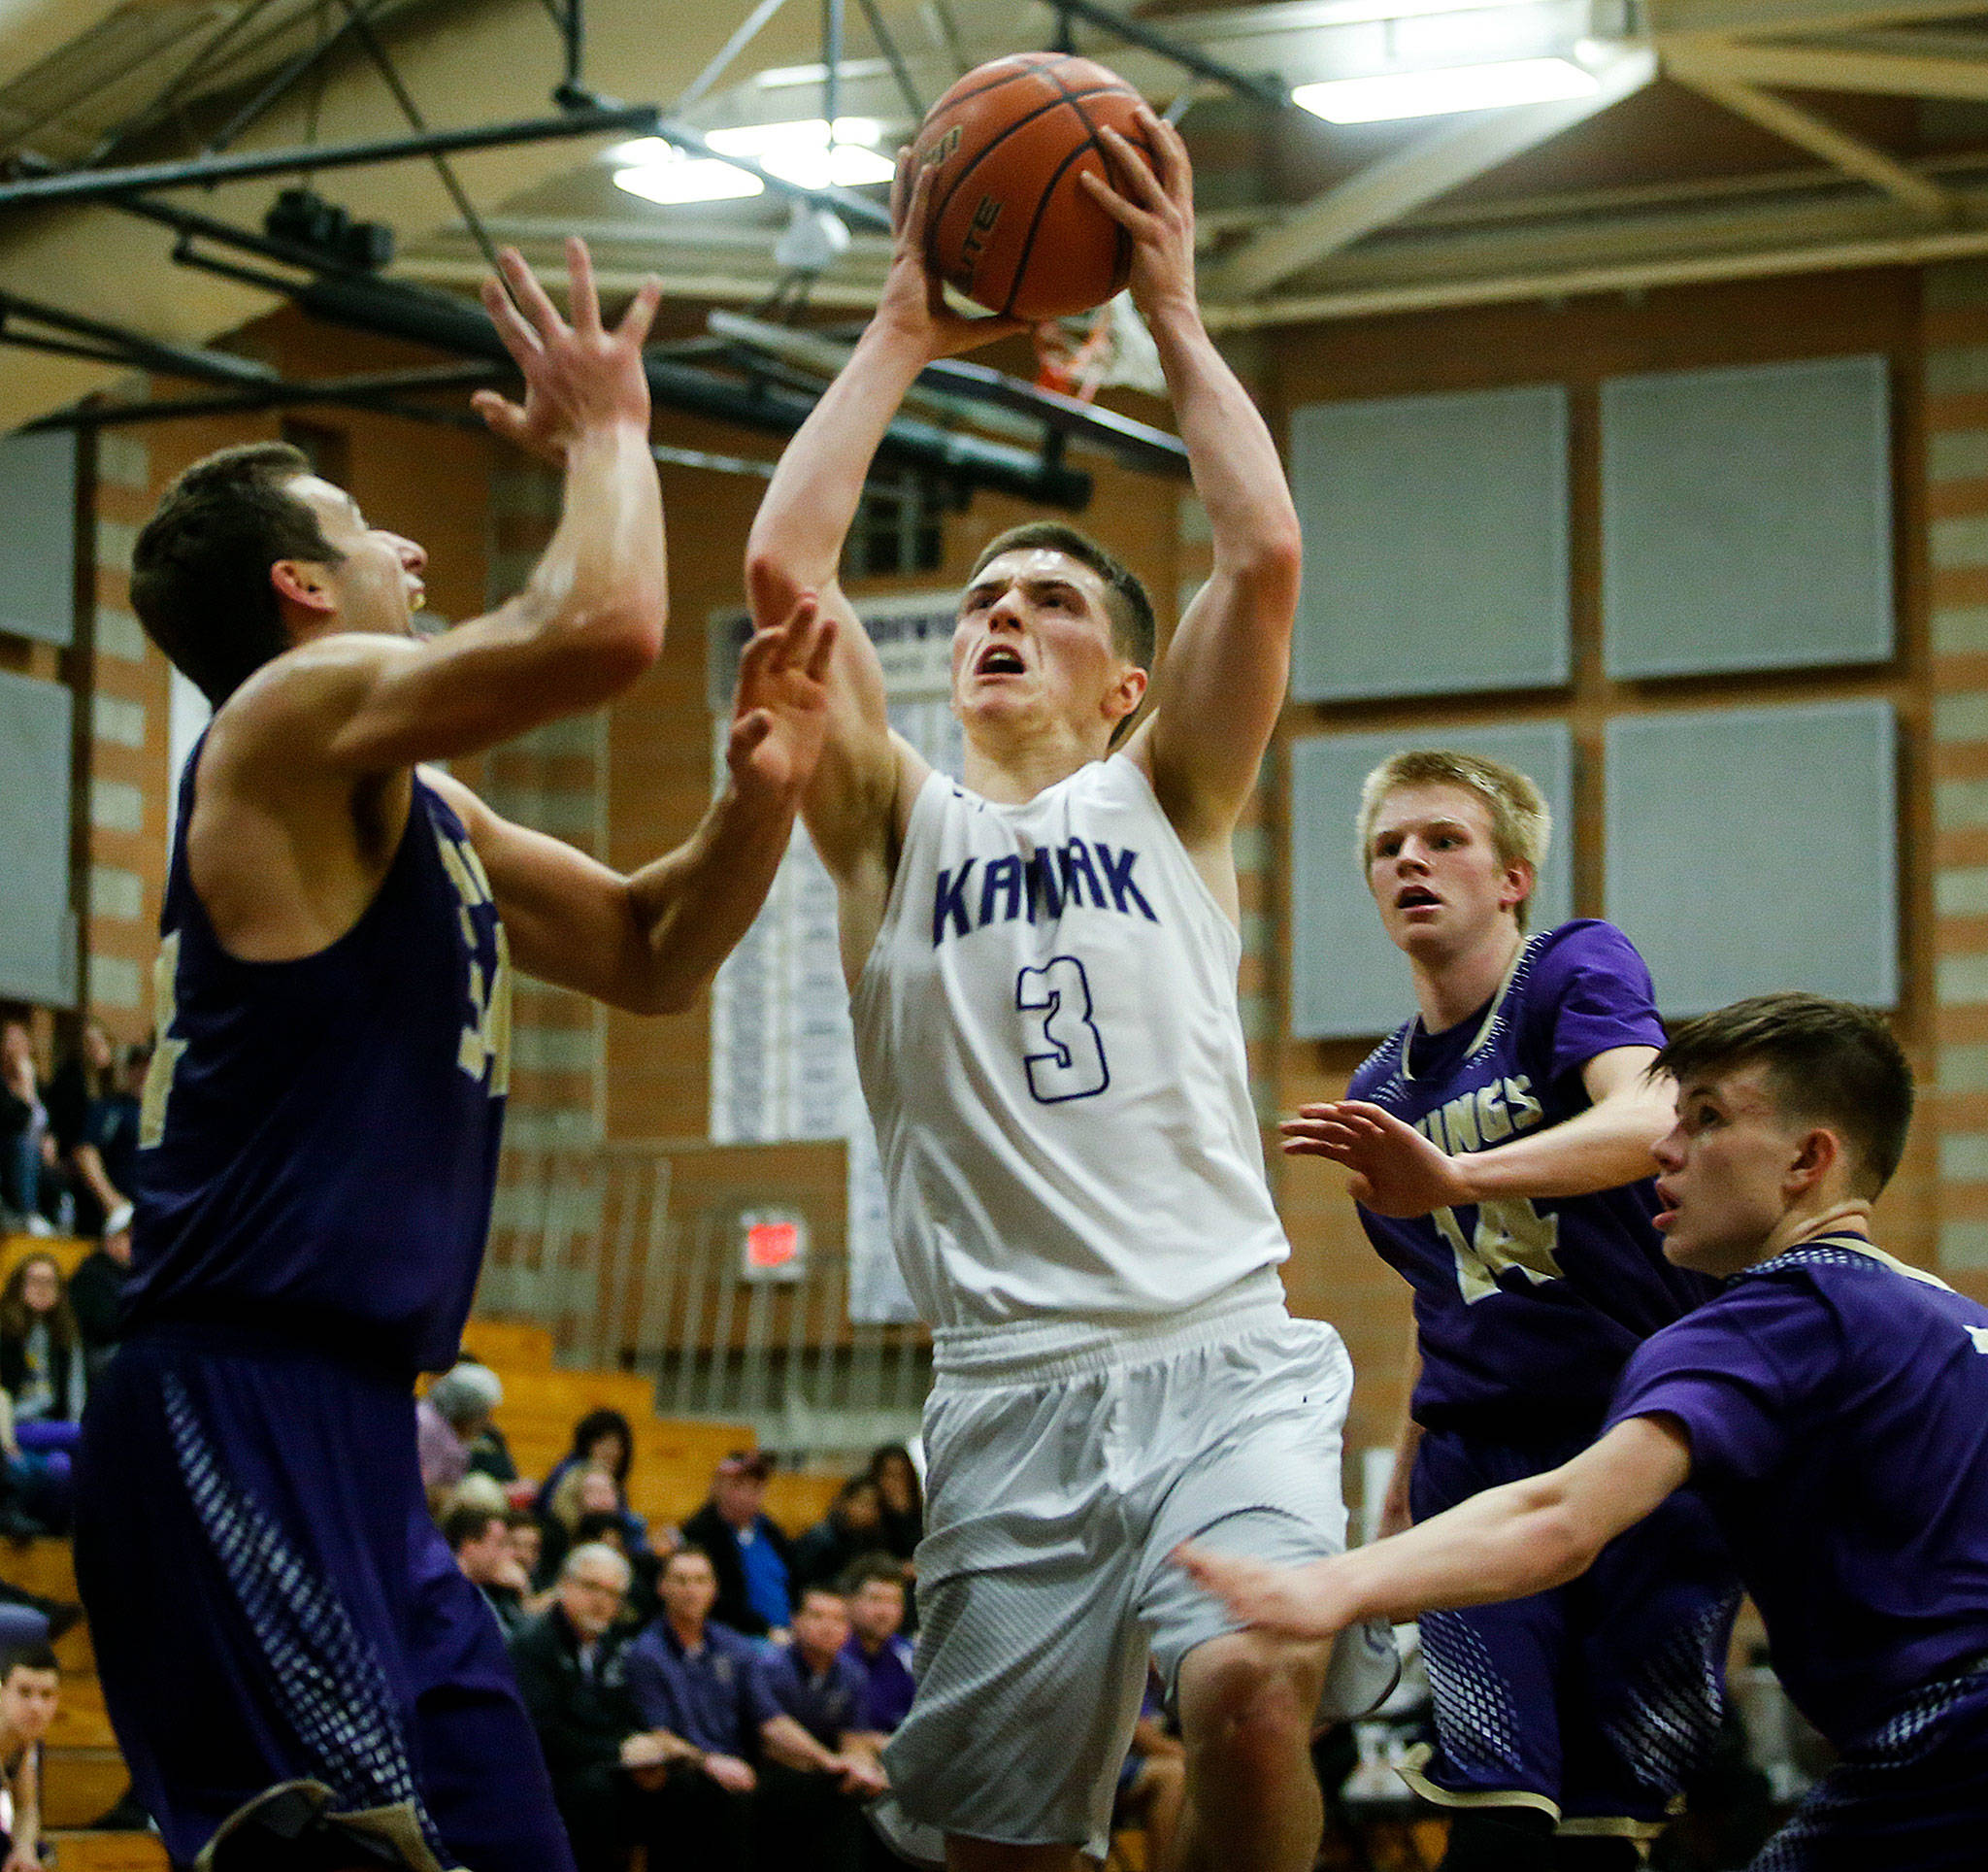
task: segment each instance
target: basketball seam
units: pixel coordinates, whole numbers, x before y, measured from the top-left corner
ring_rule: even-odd
[[[1054,191],[1072,165],[1087,151],[1098,147],[1094,134],[1067,153],[1039,194],[1033,218],[1012,273],[1010,292],[1001,310],[1001,317],[1011,317],[1015,299],[1025,279],[1029,258],[1043,219]],[[1086,121],[1078,112],[1080,121]]]
[[[1082,93],[1072,93],[1051,76],[1061,94],[1006,126],[999,135],[981,148],[953,181],[944,195],[929,211],[926,226],[928,251],[950,203],[972,174],[1004,141],[1048,113],[1079,98],[1107,94],[1113,87],[1100,86]],[[1043,72],[1044,68],[1031,68],[1030,76]]]
[[[1116,181],[1110,174],[1110,158],[1098,134],[1098,126],[1083,108],[1083,99],[1110,94],[1103,86],[1080,94],[1070,91],[1050,68],[1044,67],[1044,75],[1065,91],[1065,98],[1083,123],[1089,136],[1088,147],[1096,148],[1108,171],[1108,178],[1115,188]],[[1115,251],[1113,278],[1119,290],[1130,276],[1133,244],[1130,232],[1114,220]],[[1136,145],[1149,156],[1154,153],[1148,142],[1143,139]]]

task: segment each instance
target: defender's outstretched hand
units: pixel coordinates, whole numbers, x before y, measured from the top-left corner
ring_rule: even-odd
[[[942,281],[932,273],[926,257],[926,230],[932,205],[936,167],[915,163],[911,148],[901,148],[891,193],[891,211],[895,230],[892,259],[874,323],[927,362],[957,354],[1024,329],[1020,321],[997,316],[970,317],[953,311],[945,302]]]
[[[822,615],[813,593],[805,594],[784,621],[755,632],[744,651],[727,752],[728,764],[739,791],[791,798],[812,775],[824,743],[828,720],[828,672],[837,633],[836,621]]]
[[[569,448],[581,431],[625,422],[646,430],[651,407],[642,354],[661,296],[660,282],[646,279],[617,326],[603,328],[588,249],[576,237],[565,243],[570,284],[571,324],[560,314],[516,249],[502,249],[498,259],[511,295],[495,278],[484,281],[480,296],[500,337],[526,381],[526,399],[521,406],[487,388],[474,393],[473,406],[495,434],[561,467]]]
[[[1279,1123],[1285,1155],[1313,1154],[1327,1157],[1353,1172],[1349,1189],[1356,1201],[1377,1214],[1395,1218],[1415,1218],[1437,1209],[1474,1203],[1479,1199],[1455,1160],[1416,1130],[1379,1106],[1360,1101],[1302,1105],[1298,1117]]]
[[[1134,251],[1129,284],[1136,307],[1149,320],[1169,303],[1196,312],[1194,219],[1191,166],[1186,146],[1177,129],[1143,103],[1135,117],[1149,141],[1150,158],[1115,129],[1102,125],[1097,134],[1112,159],[1118,185],[1085,170],[1079,184],[1133,237]]]
[[[1290,1567],[1253,1558],[1211,1552],[1191,1541],[1175,1550],[1172,1558],[1205,1590],[1224,1602],[1239,1620],[1250,1626],[1300,1639],[1333,1638],[1353,1620],[1336,1614],[1329,1590],[1333,1561],[1325,1560]]]

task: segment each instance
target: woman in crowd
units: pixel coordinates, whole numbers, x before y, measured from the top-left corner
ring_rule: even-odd
[[[85,1023],[79,1051],[63,1063],[50,1081],[47,1100],[50,1125],[75,1205],[74,1231],[84,1236],[113,1235],[128,1225],[132,1210],[127,1195],[135,1181],[142,1083],[149,1057],[149,1047],[127,1048],[121,1058],[103,1024],[93,1020]]]
[[[793,1543],[790,1559],[791,1588],[796,1594],[812,1586],[833,1586],[848,1566],[864,1555],[886,1547],[881,1494],[876,1479],[867,1473],[845,1482],[823,1520],[806,1530]]]
[[[56,1190],[56,1146],[41,1090],[31,1033],[25,1021],[14,1017],[0,1022],[0,1206],[36,1233],[50,1232],[44,1207]]]
[[[898,1559],[910,1561],[923,1533],[924,1508],[920,1479],[908,1450],[901,1444],[888,1444],[873,1452],[869,1474],[877,1485],[881,1502],[881,1546]]]
[[[9,1459],[30,1513],[53,1525],[65,1523],[70,1488],[71,1454],[78,1437],[86,1386],[85,1363],[80,1334],[66,1295],[60,1264],[50,1253],[33,1253],[18,1262],[0,1293],[0,1385],[11,1403],[17,1455]]]

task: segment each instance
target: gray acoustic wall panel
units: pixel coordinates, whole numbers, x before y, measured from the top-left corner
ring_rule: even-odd
[[[1292,414],[1292,484],[1305,537],[1305,567],[1294,656],[1293,695],[1307,701],[1550,686],[1568,680],[1568,403],[1563,386],[1546,384],[1489,391],[1306,405]]]
[[[0,997],[66,1007],[74,1001],[74,925],[70,910],[71,747],[72,694],[59,685],[0,672],[0,852],[5,853],[6,888],[0,891]]]
[[[1620,378],[1602,386],[1605,661],[1610,676],[1627,678],[1883,661],[1894,642],[1889,379],[1883,356],[1861,355],[1777,364]]]
[[[1899,997],[1896,728],[1889,704],[1862,700],[1789,707],[1737,709],[1616,719],[1607,735],[1607,912],[1636,942],[1653,970],[1660,1009],[1668,1016],[1698,1014],[1751,994],[1795,987],[1889,1008]]]
[[[1384,1034],[1406,1018],[1413,1005],[1408,963],[1384,932],[1356,854],[1354,822],[1362,781],[1380,761],[1403,748],[1447,748],[1500,759],[1528,773],[1540,786],[1553,813],[1555,831],[1533,905],[1532,927],[1548,927],[1571,915],[1572,738],[1565,723],[1546,722],[1472,728],[1432,727],[1412,734],[1351,734],[1309,737],[1291,743],[1292,945],[1291,1030],[1299,1038],[1342,1038]]]
[[[0,438],[0,631],[66,647],[73,639],[76,486],[76,437],[72,431]]]

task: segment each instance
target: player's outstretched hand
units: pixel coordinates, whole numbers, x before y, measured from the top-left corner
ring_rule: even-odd
[[[728,765],[739,791],[789,799],[807,785],[822,751],[828,723],[828,673],[836,640],[837,622],[821,613],[816,596],[807,593],[784,621],[755,632],[744,651],[727,751]]]
[[[900,149],[890,198],[894,232],[892,260],[873,324],[926,362],[963,352],[1025,329],[1019,321],[997,316],[972,317],[955,312],[945,302],[942,282],[933,274],[927,260],[927,226],[932,208],[936,166],[915,162],[910,147]]]
[[[1097,135],[1111,159],[1116,186],[1090,170],[1080,174],[1080,184],[1133,237],[1134,249],[1129,284],[1136,307],[1148,321],[1169,306],[1198,315],[1195,283],[1195,239],[1191,167],[1185,144],[1177,129],[1143,103],[1135,116],[1152,150],[1150,159],[1117,130],[1102,125]]]
[[[604,329],[588,251],[579,238],[567,239],[571,323],[561,315],[516,249],[503,249],[498,258],[510,294],[495,278],[484,281],[480,296],[500,337],[526,381],[522,406],[487,389],[474,393],[473,406],[495,434],[561,467],[577,436],[591,429],[628,422],[646,432],[651,408],[642,353],[661,296],[660,282],[646,279],[616,327]]]
[[[1352,1621],[1335,1611],[1329,1589],[1331,1560],[1288,1567],[1254,1558],[1212,1552],[1191,1542],[1175,1549],[1172,1558],[1205,1590],[1225,1603],[1236,1618],[1249,1626],[1300,1639],[1330,1639]]]
[[[1478,1199],[1457,1162],[1419,1132],[1380,1107],[1358,1100],[1301,1106],[1298,1116],[1279,1124],[1286,1155],[1311,1154],[1327,1157],[1353,1172],[1349,1188],[1356,1201],[1378,1214],[1394,1218],[1415,1218],[1437,1209],[1474,1203]]]

